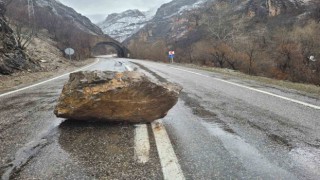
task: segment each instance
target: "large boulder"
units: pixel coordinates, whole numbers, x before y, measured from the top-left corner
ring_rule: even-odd
[[[131,72],[127,71],[122,73],[107,71],[90,71],[84,72],[71,73],[69,81],[64,86],[63,90],[54,112],[58,118],[59,117],[76,120],[99,121],[108,121],[115,122],[120,121],[136,123],[145,122],[151,122],[157,119],[164,117],[167,113],[177,102],[179,94],[182,88],[176,84],[168,83],[159,83],[153,82],[145,75],[139,72]]]

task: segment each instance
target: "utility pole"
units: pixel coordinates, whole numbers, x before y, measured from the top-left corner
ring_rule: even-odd
[[[33,27],[34,25],[35,16],[34,5],[33,0],[28,0],[28,9],[29,23],[30,27],[35,28]]]

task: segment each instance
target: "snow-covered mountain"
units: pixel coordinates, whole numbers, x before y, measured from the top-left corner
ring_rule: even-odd
[[[174,16],[181,15],[185,12],[191,11],[198,8],[205,7],[208,3],[216,1],[217,0],[174,0],[170,2],[162,5],[158,10],[155,16],[155,20],[159,21],[160,20],[170,19],[170,18]]]
[[[124,12],[120,13],[115,13],[108,15],[108,16],[105,21],[102,22],[97,25],[102,29],[104,33],[121,42],[123,41],[139,30],[143,27],[144,27],[147,22],[152,19],[155,13],[155,12],[154,8],[153,10],[146,12],[142,12],[138,10],[128,10]]]
[[[135,40],[140,41],[140,40],[145,41],[152,42],[157,41],[160,39],[164,39],[167,41],[174,41],[179,39],[185,36],[192,28],[193,24],[198,24],[197,20],[195,20],[193,16],[202,11],[207,9],[210,5],[219,0],[174,0],[170,2],[163,4],[157,11],[155,15],[145,26],[125,40],[124,44],[130,44],[129,41],[136,42]]]
[[[154,20],[157,21],[162,21],[163,19],[167,19],[175,15],[182,14],[183,12],[198,8],[209,2],[216,1],[214,0],[177,0],[164,4],[160,6],[157,6],[146,12],[142,12],[138,10],[128,10],[124,12],[120,13],[115,13],[108,15],[105,21],[97,24],[102,29],[104,33],[121,42],[125,41],[128,38],[143,28],[145,25]]]

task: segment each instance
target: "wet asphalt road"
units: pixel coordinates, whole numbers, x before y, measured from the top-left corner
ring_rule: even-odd
[[[308,97],[296,91],[278,88],[250,81],[246,81],[235,78],[230,79],[219,74],[184,68],[178,66],[133,60],[129,60],[139,65],[133,64],[124,59],[105,59],[101,58],[100,62],[88,69],[93,70],[108,70],[125,71],[125,65],[146,73],[153,78],[163,82],[168,81],[178,83],[184,87],[178,103],[163,120],[174,150],[184,175],[185,179],[320,179],[320,110],[224,82],[218,79],[224,80],[318,106],[320,106],[319,98]],[[84,123],[66,121],[56,118],[53,113],[54,106],[68,75],[56,80],[20,92],[0,98],[0,176],[4,179],[163,179],[163,173],[152,130],[148,124],[148,131],[150,143],[150,160],[145,164],[134,161],[134,125],[126,124]]]

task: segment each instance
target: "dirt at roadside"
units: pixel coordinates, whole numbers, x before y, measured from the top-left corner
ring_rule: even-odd
[[[94,59],[88,59],[84,61],[71,61],[63,57],[63,52],[56,47],[56,42],[51,39],[49,35],[45,32],[40,32],[38,36],[33,39],[32,43],[28,46],[27,51],[28,55],[34,60],[40,64],[41,70],[37,72],[32,72],[29,70],[17,72],[11,75],[0,75],[0,94],[8,91],[20,88],[22,86],[30,84],[56,76],[78,69],[81,67],[94,62]]]

